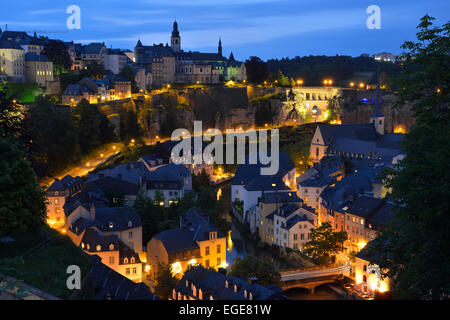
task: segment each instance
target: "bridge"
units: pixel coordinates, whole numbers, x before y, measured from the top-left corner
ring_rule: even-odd
[[[284,291],[293,288],[304,288],[310,290],[313,294],[315,288],[323,284],[333,283],[337,280],[341,279],[350,272],[350,261],[347,256],[339,252],[338,257],[338,266],[329,267],[329,268],[320,266],[286,270],[281,272],[281,277],[282,283],[281,287]]]

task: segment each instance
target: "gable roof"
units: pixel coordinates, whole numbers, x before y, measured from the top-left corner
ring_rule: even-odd
[[[280,290],[273,290],[258,284],[253,284],[249,283],[245,280],[231,276],[227,276],[215,271],[207,269],[199,265],[187,270],[175,288],[175,291],[187,296],[188,297],[194,297],[191,284],[194,284],[197,290],[202,289],[203,299],[205,300],[212,296],[216,300],[247,300],[250,298],[244,296],[244,290],[246,290],[248,295],[251,292],[253,300],[282,300],[287,299],[281,294]],[[234,286],[235,284],[238,290],[235,293]],[[226,280],[228,283],[228,289],[226,286]],[[186,286],[186,281],[188,282],[188,286]]]
[[[189,250],[195,249],[199,248],[197,244],[194,240],[194,234],[192,231],[179,228],[175,228],[177,229],[172,229],[166,230],[154,236],[154,238],[160,240],[168,253],[174,253]]]
[[[142,226],[142,222],[139,215],[132,207],[128,206],[123,206],[121,207],[104,207],[95,209],[95,223],[97,227],[101,230],[105,232],[112,232],[121,231],[137,227]],[[131,226],[128,225],[131,221]]]
[[[123,276],[119,273],[113,270],[101,262],[101,258],[96,255],[90,256],[93,263],[91,270],[91,279],[95,295],[93,299],[98,300],[157,300],[158,298],[152,294],[149,288],[143,283],[136,283]]]

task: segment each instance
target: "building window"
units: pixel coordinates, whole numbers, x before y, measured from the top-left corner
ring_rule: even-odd
[[[210,249],[208,245],[206,248],[205,246],[205,254],[207,257],[210,253]]]
[[[133,268],[133,274],[137,274],[137,268]]]
[[[133,232],[129,232],[129,239],[132,239],[133,237]]]
[[[205,260],[205,267],[208,268],[209,268],[210,264],[209,266],[209,260]]]
[[[126,275],[130,275],[130,268],[126,268]]]
[[[97,251],[101,251],[101,246],[99,245],[97,245],[96,248]]]
[[[219,243],[217,246],[217,253],[220,253],[221,252],[221,248]]]
[[[110,256],[109,259],[109,264],[114,264],[114,256]]]
[[[131,263],[135,263],[135,258],[133,257],[130,259]]]
[[[110,244],[109,248],[110,250],[114,250],[114,244]]]
[[[124,264],[128,264],[128,258],[124,258]]]
[[[217,265],[220,266],[221,264],[221,259],[219,258],[217,258]]]
[[[298,240],[298,236],[299,235],[295,234],[293,236],[294,241]]]

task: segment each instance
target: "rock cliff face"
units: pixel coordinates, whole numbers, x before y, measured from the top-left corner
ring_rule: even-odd
[[[375,90],[366,90],[362,91],[356,90],[344,90],[340,102],[340,118],[343,124],[356,123],[368,123],[373,112],[375,96],[376,94]],[[385,117],[385,131],[388,133],[401,130],[407,132],[414,123],[414,117],[409,105],[403,105],[394,107],[394,103],[396,98],[394,94],[391,93],[381,94],[381,112]]]
[[[327,117],[328,99],[332,97],[337,97],[337,113],[343,123],[368,123],[373,110],[373,104],[375,96],[375,90],[345,90],[326,88],[295,88],[291,93],[290,89],[253,87],[234,88],[218,87],[174,90],[123,101],[106,103],[99,105],[100,110],[105,113],[118,130],[120,130],[120,117],[123,112],[131,110],[136,113],[139,122],[148,137],[167,136],[176,128],[185,128],[192,132],[194,120],[201,120],[203,124],[203,129],[216,128],[220,130],[241,128],[246,129],[265,124],[279,126],[301,124],[307,122],[322,121]],[[395,97],[392,93],[382,94],[381,110],[385,116],[385,126],[387,132],[392,132],[400,127],[407,131],[414,122],[409,106],[404,106],[394,109],[393,104]],[[313,113],[314,107],[317,107],[317,113]]]

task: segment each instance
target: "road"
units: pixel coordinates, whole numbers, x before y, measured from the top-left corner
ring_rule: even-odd
[[[339,262],[339,266],[330,268],[323,269],[309,270],[301,272],[293,273],[286,273],[281,275],[282,281],[297,280],[318,277],[332,275],[339,273],[343,273],[344,274],[349,272],[350,270],[351,263],[348,257],[344,254],[340,252],[338,255]]]

